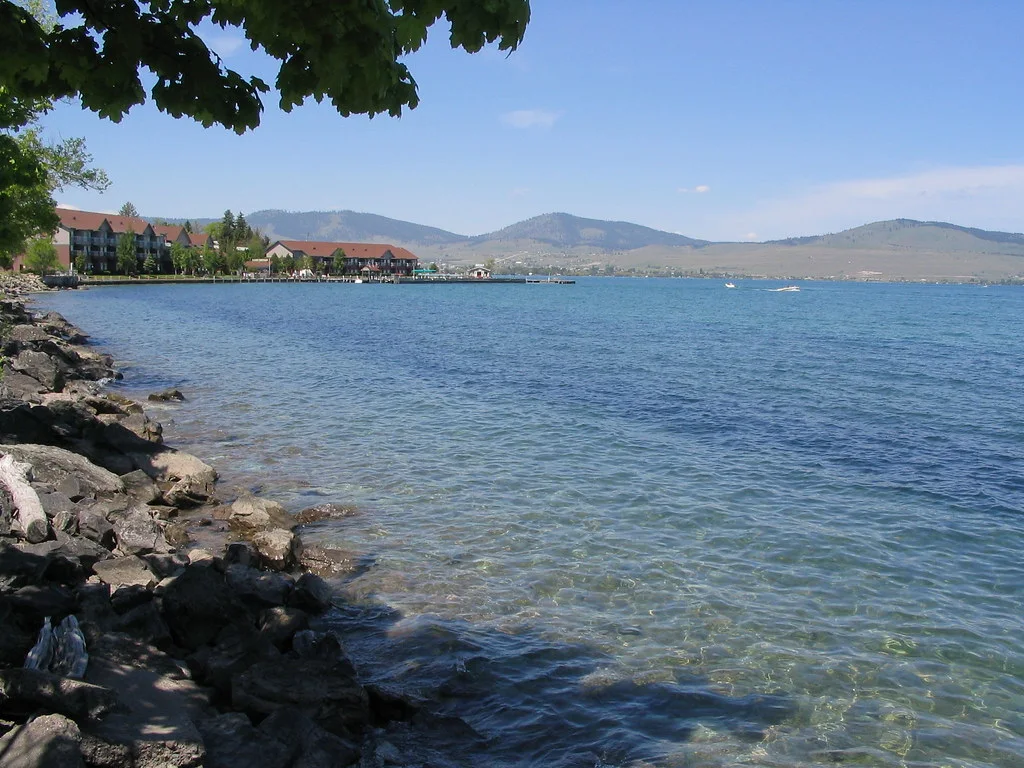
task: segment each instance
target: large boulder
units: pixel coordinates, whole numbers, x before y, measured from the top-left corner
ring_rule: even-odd
[[[54,359],[45,353],[33,350],[24,350],[10,361],[10,365],[13,370],[20,372],[38,381],[49,391],[58,391],[63,387],[64,379]]]
[[[241,600],[226,583],[224,577],[215,568],[190,566],[163,589],[162,598],[164,616],[176,643],[183,648],[194,650],[213,641],[226,626],[235,623],[251,623],[251,617]]]
[[[20,714],[33,712],[40,709],[65,715],[78,721],[95,720],[103,717],[118,708],[119,698],[116,692],[110,688],[76,680],[33,669],[23,668],[0,670],[0,710],[7,714]]]
[[[137,506],[129,509],[125,514],[114,522],[113,527],[118,549],[124,554],[141,554],[157,551],[166,552],[168,548],[160,527],[146,508],[141,506]]]
[[[294,525],[294,519],[281,504],[274,501],[252,496],[242,496],[231,505],[228,521],[229,525],[232,529],[245,536],[251,536],[259,532],[274,529],[291,529]]]
[[[350,734],[369,721],[369,700],[366,692],[356,679],[352,666],[346,661],[334,661],[282,658],[255,664],[234,678],[232,686],[232,702],[236,708],[258,717],[288,708],[298,710],[327,730],[337,734]]]
[[[5,768],[76,768],[84,765],[81,749],[82,735],[77,723],[59,714],[49,714],[38,717],[23,725],[15,728],[0,738],[0,760]]]
[[[13,455],[17,460],[31,465],[33,479],[38,482],[43,482],[56,488],[71,477],[75,479],[79,493],[83,496],[106,497],[125,493],[125,485],[117,475],[92,463],[83,456],[61,448],[47,445],[19,444],[10,445],[0,445],[0,453]]]
[[[284,768],[291,765],[292,750],[273,736],[254,727],[246,716],[240,713],[226,713],[214,718],[201,720],[198,725],[206,744],[205,768],[251,768],[256,765],[262,768]]]
[[[194,481],[212,485],[217,480],[217,473],[212,467],[193,455],[170,448],[162,447],[157,450],[133,453],[131,457],[135,464],[153,479],[157,481],[177,481],[192,477]]]
[[[225,570],[224,575],[227,585],[246,602],[259,609],[271,606],[282,606],[288,601],[293,589],[293,582],[291,578],[283,574],[267,572],[241,564],[230,564]]]
[[[252,541],[260,555],[262,563],[268,568],[279,571],[287,570],[296,564],[301,548],[301,541],[289,530],[276,529],[257,533],[253,536]]]
[[[259,731],[273,737],[291,748],[294,762],[290,764],[296,768],[333,768],[357,763],[359,756],[359,752],[355,744],[327,732],[299,711],[292,709],[280,709],[269,716],[259,725]]]
[[[114,588],[130,585],[138,585],[149,589],[156,585],[158,580],[155,575],[148,567],[145,561],[133,555],[95,562],[91,568],[100,580]]]

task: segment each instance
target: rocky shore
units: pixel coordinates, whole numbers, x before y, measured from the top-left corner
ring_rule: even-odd
[[[414,748],[416,728],[429,729],[428,714],[399,694],[363,683],[345,652],[344,637],[318,620],[336,600],[329,582],[351,567],[345,554],[302,542],[302,525],[347,511],[327,504],[292,515],[274,501],[246,494],[227,503],[218,498],[217,472],[198,458],[163,444],[161,424],[148,417],[141,404],[103,390],[103,382],[119,377],[112,358],[89,349],[87,335],[57,314],[34,315],[22,294],[39,288],[22,280],[2,287],[0,326],[3,359],[0,410],[0,765],[141,768],[176,766],[307,768],[323,766],[454,765],[449,758]],[[181,392],[152,394],[151,399],[179,400]]]

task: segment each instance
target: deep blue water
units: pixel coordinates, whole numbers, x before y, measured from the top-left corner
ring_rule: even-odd
[[[729,291],[718,281],[592,279],[574,285],[436,286],[320,285],[139,286],[45,295],[38,304],[61,311],[124,364],[123,391],[138,395],[174,384],[186,391],[187,404],[150,409],[172,441],[217,465],[224,489],[253,487],[296,510],[324,500],[357,505],[361,513],[312,535],[363,556],[366,570],[336,587],[358,605],[341,618],[361,627],[349,644],[363,676],[422,693],[434,711],[462,718],[477,735],[442,729],[469,764],[519,765],[1018,766],[1024,764],[1024,371],[1024,290],[1001,287],[807,283],[799,293],[770,293],[773,283],[748,281]]]

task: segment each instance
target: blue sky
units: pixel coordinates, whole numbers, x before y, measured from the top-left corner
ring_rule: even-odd
[[[474,55],[450,50],[443,26],[435,26],[426,46],[407,61],[419,85],[421,105],[400,118],[342,118],[329,108],[312,102],[285,115],[268,93],[262,126],[243,136],[164,115],[147,103],[116,125],[70,104],[63,104],[43,120],[52,137],[84,136],[97,164],[107,170],[113,185],[104,195],[68,188],[58,201],[90,210],[115,210],[128,199],[147,216],[212,217],[232,211],[353,209],[435,226],[464,234],[481,234],[538,214],[561,211],[592,218],[622,220],[713,240],[765,239],[828,232],[887,218],[934,219],[991,229],[1024,232],[1024,4],[1017,1],[774,0],[633,0],[532,0],[533,16],[522,47],[509,57],[493,48]],[[203,35],[231,68],[268,79],[265,61],[251,52],[235,30],[210,27]]]

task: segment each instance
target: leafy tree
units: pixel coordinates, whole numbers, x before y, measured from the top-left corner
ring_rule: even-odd
[[[439,271],[438,265],[434,262],[430,262],[428,269],[433,272],[435,272]]]
[[[338,249],[335,255],[333,265],[335,275],[342,275],[345,273],[347,262],[347,256],[344,249]]]
[[[79,254],[74,261],[74,267],[76,272],[80,274],[85,274],[89,265],[86,256],[83,254]]]
[[[309,254],[305,254],[301,259],[297,267],[301,270],[306,270],[312,272],[314,267],[314,263],[312,258]]]
[[[183,247],[184,251],[180,258],[181,270],[182,274],[187,273],[194,275],[201,265],[201,253],[195,248],[187,247]]]
[[[243,271],[247,258],[249,258],[247,250],[239,250],[236,246],[226,255],[225,264],[228,272],[237,274]]]
[[[136,252],[135,234],[130,227],[118,237],[116,249],[117,258],[116,259],[117,269],[126,275],[135,275],[138,271],[138,263]]]
[[[211,276],[215,275],[221,270],[223,265],[222,256],[219,252],[213,249],[208,246],[204,246],[201,256],[202,268]]]
[[[129,201],[122,205],[119,211],[119,215],[123,217],[128,217],[137,218],[139,215],[137,210],[133,204]]]
[[[275,254],[270,258],[269,263],[269,270],[271,275],[280,273],[282,269],[281,260],[279,256]]]
[[[529,0],[488,0],[484,3],[461,0],[395,0],[338,4],[332,0],[311,0],[300,5],[274,0],[179,0],[100,2],[93,0],[59,0],[57,6],[62,22],[52,26],[42,23],[15,0],[0,0],[0,79],[17,99],[56,99],[77,94],[85,107],[116,121],[148,97],[139,73],[143,68],[152,73],[150,94],[158,108],[178,118],[186,114],[206,126],[220,124],[240,132],[258,126],[268,85],[261,78],[228,70],[197,34],[196,27],[205,20],[240,29],[254,50],[260,50],[280,63],[274,84],[285,112],[311,97],[320,102],[328,99],[341,115],[390,113],[393,117],[418,104],[417,85],[403,60],[425,42],[428,31],[443,15],[448,20],[450,46],[475,52],[494,40],[502,50],[514,50],[522,40],[530,16]]]
[[[281,268],[283,272],[290,274],[294,272],[296,268],[295,260],[293,256],[289,255],[282,258],[280,262]]]
[[[150,275],[158,273],[158,265],[155,256],[150,252],[146,257],[143,264],[143,272]]]
[[[187,254],[188,248],[181,243],[177,242],[172,242],[170,248],[170,255],[172,267],[176,273],[185,273]]]
[[[48,237],[38,237],[29,243],[25,259],[25,264],[28,269],[42,276],[46,275],[57,270],[60,266],[55,246]]]

